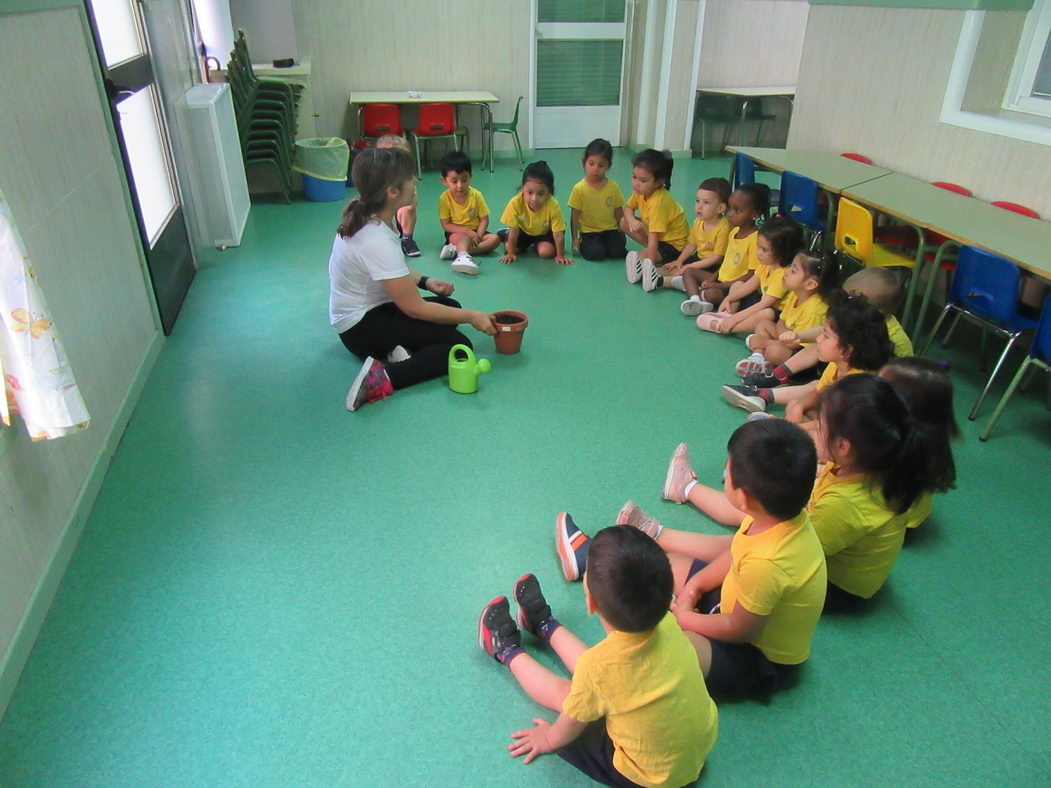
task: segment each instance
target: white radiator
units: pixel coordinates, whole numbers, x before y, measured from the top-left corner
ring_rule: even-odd
[[[202,223],[209,239],[219,248],[239,246],[250,208],[250,203],[244,167],[242,160],[231,92],[228,84],[198,84],[185,93],[192,147],[197,161],[194,195],[196,212]]]

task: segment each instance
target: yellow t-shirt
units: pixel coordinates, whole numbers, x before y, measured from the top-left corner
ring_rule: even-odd
[[[910,529],[916,528],[924,522],[930,514],[932,510],[933,493],[926,491],[921,494],[906,512],[906,527]]]
[[[826,463],[819,472],[808,508],[816,531],[827,558],[829,582],[856,596],[869,598],[884,584],[902,547],[908,512],[899,515],[889,508],[880,490],[870,478],[862,474],[845,477],[835,476],[833,463]]]
[[[696,219],[693,223],[687,240],[697,247],[696,256],[701,259],[718,254],[725,254],[730,230],[729,226],[725,218],[721,218],[712,230],[705,230],[701,219]]]
[[[754,518],[746,515],[731,544],[731,565],[721,589],[721,613],[731,613],[738,602],[749,612],[768,617],[759,638],[752,643],[772,662],[783,664],[800,664],[810,655],[812,637],[823,608],[826,590],[826,567],[822,548],[806,510],[796,516],[755,535],[747,534]]]
[[[894,315],[891,315],[886,318],[886,323],[889,337],[894,347],[894,355],[898,357],[912,356],[914,353],[911,341],[900,323]]]
[[[466,227],[473,230],[477,228],[481,219],[489,215],[489,209],[481,192],[473,187],[469,187],[467,198],[463,204],[457,202],[448,189],[439,196],[438,216],[441,221],[447,220],[458,226]]]
[[[823,325],[828,311],[828,306],[824,299],[816,293],[812,293],[801,305],[795,292],[789,292],[782,301],[780,318],[788,329],[797,333],[819,326]],[[801,343],[804,347],[810,345],[813,341]]]
[[[848,375],[861,373],[868,371],[864,370],[851,368],[844,372],[842,376],[837,377],[838,367],[836,363],[829,363],[816,384],[816,390],[821,391],[830,386],[839,379]]]
[[[664,187],[658,189],[648,198],[633,192],[627,203],[627,209],[632,210],[638,209],[640,219],[647,233],[656,233],[660,236],[659,240],[669,244],[681,251],[686,243],[689,232],[684,210]]]
[[[529,210],[521,193],[514,196],[507,204],[501,217],[501,221],[509,227],[516,227],[524,233],[534,236],[544,235],[548,232],[559,232],[565,230],[565,224],[558,201],[552,195],[535,213]]]
[[[609,632],[606,638],[580,655],[575,665],[570,692],[563,702],[563,712],[579,722],[589,722],[605,717],[606,730],[613,744],[613,765],[624,777],[644,786],[681,786],[696,779],[718,735],[718,711],[707,690],[695,651],[670,612],[650,633]]]
[[[624,206],[623,196],[616,182],[607,178],[602,188],[596,189],[587,183],[586,179],[582,179],[575,184],[567,201],[569,207],[580,211],[580,230],[584,233],[593,233],[619,229],[614,210]]]
[[[758,265],[758,261],[756,252],[758,232],[754,231],[744,239],[738,239],[739,228],[734,228],[729,232],[727,247],[724,259],[717,273],[717,279],[721,282],[728,282],[739,279],[750,270],[754,270]]]
[[[760,292],[762,296],[770,296],[778,299],[773,308],[778,309],[787,292],[783,282],[784,273],[787,269],[779,265],[762,265],[757,263],[755,270],[756,275],[759,280]]]

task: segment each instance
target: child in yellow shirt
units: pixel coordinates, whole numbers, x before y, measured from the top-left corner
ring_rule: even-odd
[[[632,162],[632,193],[622,219],[621,228],[627,236],[645,248],[640,252],[630,251],[625,258],[626,274],[629,283],[636,284],[643,280],[643,264],[645,260],[661,264],[677,260],[686,244],[689,232],[683,208],[669,192],[674,163],[670,152],[647,149],[636,155]]]
[[[623,259],[627,253],[624,233],[620,230],[624,201],[618,184],[605,176],[612,163],[613,149],[608,140],[598,138],[590,142],[586,148],[582,159],[585,176],[574,185],[567,203],[571,210],[571,227],[572,249],[579,252],[586,260]]]
[[[588,614],[597,614],[607,637],[590,649],[553,616],[535,577],[529,573],[516,582],[513,595],[519,606],[517,624],[551,646],[573,677],[568,680],[547,669],[522,649],[520,630],[510,615],[507,597],[497,597],[482,610],[478,630],[479,643],[485,652],[508,667],[525,692],[537,703],[559,713],[556,722],[534,719],[536,727],[515,731],[508,751],[528,763],[541,754],[554,752],[597,782],[618,786],[637,785],[676,788],[697,779],[717,736],[717,709],[708,694],[695,651],[668,610],[672,600],[673,576],[667,557],[653,541],[636,530],[614,526],[601,530],[589,544],[589,565],[583,581]],[[573,522],[564,513],[558,520]]]
[[[758,265],[756,254],[757,238],[757,221],[769,211],[770,191],[764,184],[747,183],[741,185],[729,198],[726,219],[731,229],[728,238],[726,252],[715,276],[709,270],[689,270],[683,273],[683,282],[688,298],[681,308],[685,315],[702,315],[712,311],[722,302],[734,282],[749,278]]]
[[[783,280],[787,269],[803,247],[804,237],[802,227],[789,217],[775,217],[764,223],[757,233],[756,248],[756,267],[748,278],[735,282],[728,291],[719,313],[711,313],[697,319],[697,326],[702,329],[722,334],[753,331],[761,321],[777,320],[787,289]]]
[[[695,219],[691,227],[687,242],[676,260],[657,267],[649,260],[643,260],[642,286],[644,290],[651,291],[661,288],[673,288],[684,292],[683,273],[686,269],[705,270],[714,268],[722,262],[726,249],[730,228],[723,215],[727,209],[726,204],[731,192],[730,184],[725,178],[707,178],[699,185],[695,197]]]
[[[505,246],[505,255],[499,259],[503,263],[514,263],[519,255],[535,244],[538,256],[547,259],[554,258],[557,263],[565,265],[572,264],[573,260],[564,254],[565,224],[558,201],[554,197],[554,175],[544,160],[531,163],[525,167],[520,190],[506,205],[500,220],[508,226],[498,233]]]
[[[781,314],[777,320],[762,320],[755,326],[754,333],[746,337],[746,346],[753,352],[736,365],[736,372],[742,379],[755,374],[770,374],[777,365],[787,361],[795,351],[812,344],[820,333],[828,310],[827,299],[836,287],[838,268],[833,257],[813,257],[800,251],[784,274],[783,282],[787,293],[781,303]]]
[[[616,521],[644,532],[667,552],[675,576],[676,598],[671,610],[697,650],[708,688],[714,697],[767,696],[787,683],[810,654],[811,642],[826,595],[826,571],[823,551],[805,508],[813,486],[816,454],[812,441],[797,426],[776,419],[742,424],[730,438],[722,492],[699,484],[693,477],[684,443],[674,454],[665,488],[677,486],[680,500],[700,500],[702,509],[719,522],[740,524],[734,537],[687,532],[666,528],[629,500],[622,509]],[[583,558],[590,573],[592,560],[589,554]]]
[[[417,220],[417,203],[415,199],[412,204],[403,207],[397,212],[395,220],[396,229],[399,233],[402,250],[406,257],[418,257],[421,253],[419,248],[414,239],[413,235]],[[376,142],[376,149],[400,148],[408,153],[412,153],[411,147],[405,137],[395,134],[387,134],[378,138]]]
[[[440,252],[440,259],[453,260],[451,267],[453,271],[471,275],[478,274],[479,267],[472,255],[488,253],[499,245],[501,239],[494,233],[488,232],[489,210],[482,193],[470,185],[473,173],[471,160],[465,153],[454,150],[444,154],[439,164],[442,182],[447,188],[438,198],[438,218],[447,240]]]

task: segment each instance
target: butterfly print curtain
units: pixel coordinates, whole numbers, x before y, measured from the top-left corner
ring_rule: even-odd
[[[86,428],[90,419],[37,281],[7,202],[0,191],[0,367],[6,396],[0,399],[0,421],[9,426],[12,411],[20,414],[31,439],[35,441],[58,438]]]

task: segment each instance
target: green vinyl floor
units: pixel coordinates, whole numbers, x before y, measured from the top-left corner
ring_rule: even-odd
[[[601,627],[586,615],[581,587],[563,582],[552,549],[555,514],[568,509],[587,530],[607,526],[628,497],[671,525],[716,533],[721,529],[694,511],[659,500],[667,460],[678,441],[686,440],[702,481],[718,482],[727,438],[745,414],[721,402],[718,384],[733,381],[733,364],[745,354],[742,339],[702,334],[677,310],[681,295],[627,286],[621,261],[557,266],[529,255],[511,267],[487,257],[476,279],[453,274],[437,256],[441,235],[435,216],[439,177],[430,171],[420,186],[419,271],[451,280],[468,307],[521,310],[531,315],[521,355],[496,356],[490,339],[466,329],[493,366],[475,396],[452,393],[442,381],[428,382],[351,415],[342,400],[358,366],[327,323],[327,260],[343,203],[256,204],[242,245],[198,273],[176,327],[153,371],[0,728],[0,786],[129,785],[575,786],[587,781],[553,755],[525,766],[505,753],[509,735],[541,712],[476,644],[476,614],[525,572],[536,572],[559,619],[593,643]],[[823,619],[800,685],[764,703],[722,705],[719,738],[704,775],[707,785],[1046,785],[1051,782],[1048,492],[1051,422],[1040,377],[1011,404],[989,443],[978,443],[979,423],[964,418],[983,380],[966,333],[949,348],[965,439],[957,448],[959,489],[936,500],[934,515],[908,543],[888,584],[865,615]],[[692,216],[693,190],[702,177],[727,173],[727,159],[678,161],[671,190]],[[519,170],[507,163],[475,177],[496,219],[519,181]],[[580,175],[578,151],[545,151],[563,201]],[[628,153],[619,150],[611,176],[630,189]]]

